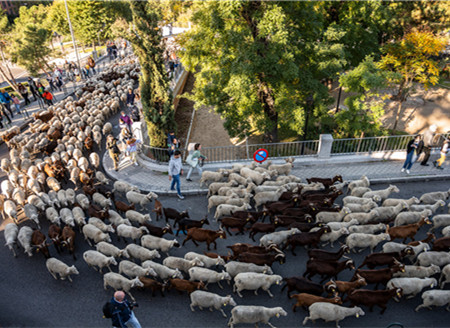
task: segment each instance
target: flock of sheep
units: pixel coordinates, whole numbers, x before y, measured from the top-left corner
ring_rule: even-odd
[[[382,190],[371,190],[367,177],[348,183],[338,176],[332,179],[312,178],[307,184],[290,174],[294,160],[286,159],[286,164],[234,164],[231,169],[202,172],[201,184],[208,184],[208,212],[215,207],[214,217],[221,227],[218,232],[202,228],[207,220],[192,220],[187,213],[163,207],[155,193],[141,194],[139,190],[123,181],[110,182],[99,169],[100,159],[94,149],[93,140],[101,150],[103,138],[113,130],[106,120],[119,109],[120,101],[124,101],[128,87],[133,87],[139,73],[138,63],[126,60],[89,80],[83,90],[77,92],[78,100],[69,97],[40,115],[27,132],[9,131],[10,158],[1,160],[1,169],[8,174],[8,180],[2,181],[0,203],[2,214],[13,221],[5,226],[4,237],[15,257],[18,245],[31,257],[36,249],[47,257],[46,268],[55,279],[72,280],[71,276],[79,274],[77,269],[50,255],[49,246],[53,245],[59,254],[65,246],[76,257],[74,240],[78,230],[93,249],[84,252],[82,256],[87,265],[103,274],[104,267],[110,271],[102,275],[104,287],[127,292],[133,300],[131,288],[142,287],[163,293],[166,288],[189,292],[191,310],[207,308],[218,310],[226,317],[222,307],[233,306],[228,324],[231,328],[240,323],[265,323],[273,327],[269,320],[273,317],[286,316],[287,312],[281,307],[248,306],[238,305],[231,295],[223,296],[205,291],[208,285],[234,282],[233,291],[242,298],[244,290],[265,290],[272,298],[271,285],[286,285],[289,293],[295,289],[296,306],[308,307],[309,315],[303,321],[320,319],[338,322],[349,316],[365,315],[361,307],[342,307],[344,293],[352,305],[374,306],[358,302],[356,295],[367,284],[382,282],[396,299],[402,295],[413,297],[429,287],[441,287],[422,292],[423,304],[415,309],[433,306],[450,306],[450,291],[444,289],[446,283],[450,282],[450,214],[434,214],[445,205],[450,195],[450,190],[424,194],[419,198],[401,199],[389,198],[391,194],[400,192],[395,185]],[[197,237],[214,235],[214,239],[227,237],[223,230],[236,229],[243,234],[249,229],[251,236],[262,233],[258,246],[243,243],[227,246],[235,253],[225,256],[214,253],[187,252],[183,258],[170,255],[171,248],[181,247],[176,239],[169,240],[162,236],[178,226],[178,230],[186,230],[194,242],[211,241]],[[304,265],[309,278],[319,274],[323,280],[332,279],[323,285],[301,277],[283,277],[273,272],[271,265],[276,261],[286,261],[285,251],[299,246],[309,247],[310,261]],[[381,279],[369,270],[358,269],[353,280],[349,282],[336,280],[338,273],[346,268],[355,268],[352,259],[337,262],[346,249],[354,252],[369,248],[373,251],[382,244],[382,255],[368,256],[363,264],[378,266],[383,255],[388,254],[388,265]],[[153,211],[174,225],[152,225],[147,206],[153,199],[156,203]],[[317,246],[340,241],[345,243],[336,254],[322,250]],[[414,235],[431,223],[430,233],[426,240],[414,241]],[[112,243],[111,233],[128,244],[122,249]],[[41,231],[42,220],[49,220],[48,239]],[[333,202],[346,190],[351,194],[343,198],[343,207]],[[35,230],[21,222],[25,216],[35,225]],[[444,237],[436,239],[432,233],[440,233]],[[111,266],[118,266],[118,272],[112,272]],[[317,254],[328,259],[318,261]],[[404,244],[411,237],[412,242]]]

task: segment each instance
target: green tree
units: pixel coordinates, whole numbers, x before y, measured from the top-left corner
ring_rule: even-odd
[[[398,101],[398,106],[395,115],[395,120],[393,126],[394,131],[402,114],[402,105],[407,99],[414,87],[414,82],[420,83],[426,88],[437,83],[439,79],[439,68],[438,63],[434,58],[445,49],[446,42],[444,38],[436,36],[432,32],[418,31],[407,33],[400,41],[387,44],[384,48],[384,55],[380,62],[380,67],[391,73],[389,81],[397,86],[397,92],[391,99]]]
[[[158,25],[161,17],[157,1],[129,1],[132,14],[132,24],[130,24],[124,19],[118,20],[115,24],[114,29],[118,35],[122,36],[131,42],[135,53],[138,57],[142,74],[140,78],[140,87],[141,99],[151,145],[157,147],[165,147],[167,132],[175,128],[172,92],[169,87],[169,82],[163,59],[163,50],[161,31]]]
[[[347,108],[338,112],[334,116],[337,125],[334,132],[337,137],[344,138],[352,138],[359,137],[363,135],[370,136],[378,135],[384,132],[380,119],[384,114],[384,103],[378,96],[378,91],[387,85],[387,78],[386,73],[377,66],[372,57],[368,57],[355,68],[339,77],[339,81],[344,90],[352,94],[344,102]]]

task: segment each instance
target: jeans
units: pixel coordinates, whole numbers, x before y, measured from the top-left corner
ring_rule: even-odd
[[[408,153],[407,152],[407,156],[403,166],[403,168],[409,170],[412,166],[413,165],[413,161],[414,151],[412,151]]]
[[[130,319],[125,323],[127,327],[132,328],[141,328],[141,326],[138,320],[134,314],[134,313],[132,310]]]
[[[180,184],[180,176],[179,174],[177,175],[173,175],[172,177],[171,190],[174,190],[175,183],[178,195],[181,195]]]
[[[12,118],[13,116],[13,112],[12,112],[10,103],[3,103],[3,104],[6,109],[11,115]]]
[[[195,168],[191,166],[189,169],[187,174],[186,179],[190,179],[190,177],[194,169]],[[197,166],[195,167],[201,178],[202,172],[202,171],[201,167],[197,164]]]
[[[16,109],[16,113],[19,114],[20,114],[20,104],[15,104]]]

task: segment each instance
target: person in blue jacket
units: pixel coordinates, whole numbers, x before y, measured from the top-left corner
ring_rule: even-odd
[[[125,299],[125,293],[122,291],[116,291],[114,295],[110,302],[113,307],[112,316],[111,318],[113,327],[124,328],[141,328],[141,326],[133,311],[133,306],[137,306],[137,304],[132,305],[129,301]]]
[[[11,117],[14,117],[13,113],[11,109],[11,103],[12,99],[8,93],[3,89],[2,89],[0,93],[0,101],[3,106],[3,107],[7,109],[11,115]]]

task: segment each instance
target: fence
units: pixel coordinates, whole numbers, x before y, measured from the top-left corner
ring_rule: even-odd
[[[318,155],[320,140],[312,140],[310,141],[302,141],[282,143],[257,144],[249,145],[214,147],[206,147],[202,148],[202,152],[208,159],[209,163],[231,162],[240,161],[251,160],[253,155],[258,149],[262,148],[267,150],[270,158],[282,158],[291,156],[300,157],[314,157]],[[408,143],[415,135],[401,135],[399,136],[393,136],[373,137],[349,139],[334,139],[331,148],[331,153],[327,156],[352,155],[379,152],[404,151]],[[150,160],[158,162],[169,162],[168,148],[159,148],[143,145],[143,152]],[[437,150],[440,146],[445,138],[449,137],[450,133],[445,134],[437,134],[435,138]],[[184,154],[187,149],[180,149]]]

